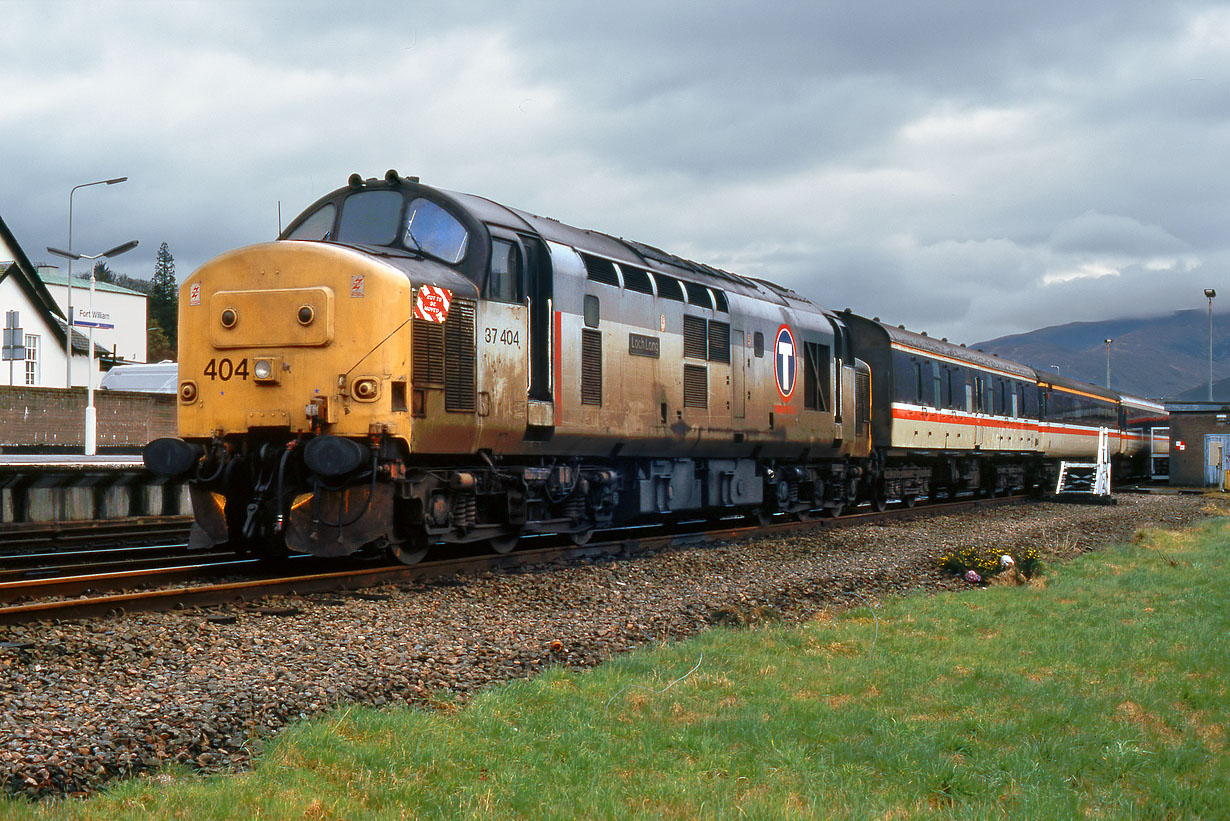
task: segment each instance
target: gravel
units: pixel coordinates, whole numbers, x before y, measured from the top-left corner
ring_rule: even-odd
[[[942,590],[969,586],[937,568],[937,558],[957,547],[990,544],[1005,551],[1032,544],[1047,561],[1060,560],[1130,536],[1141,527],[1180,528],[1210,513],[1208,497],[1119,494],[1117,506],[1036,503],[708,546],[467,577],[426,584],[388,586],[357,593],[270,598],[256,605],[128,615],[88,621],[0,627],[0,775],[7,791],[38,797],[87,793],[114,779],[177,762],[207,770],[242,769],[281,726],[343,704],[429,704],[440,690],[462,698],[485,684],[531,675],[548,664],[588,667],[639,645],[693,634],[715,623],[740,623],[767,618],[803,621],[823,610],[917,589]]]

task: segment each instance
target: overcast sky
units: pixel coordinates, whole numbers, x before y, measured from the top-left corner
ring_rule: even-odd
[[[36,262],[67,241],[69,189],[80,183],[127,174],[129,183],[78,190],[74,200],[73,248],[91,254],[136,237],[142,246],[113,265],[120,272],[149,279],[160,242],[168,242],[181,279],[216,253],[276,236],[280,201],[283,224],[355,172],[378,177],[388,168],[581,226],[649,243],[684,256],[787,285],[829,308],[854,310],[967,343],[1057,323],[1204,307],[1203,288],[1230,289],[1230,8],[1226,3],[1041,0],[1030,2],[647,2],[559,3],[63,2],[0,0],[6,57],[0,64],[0,213]]]

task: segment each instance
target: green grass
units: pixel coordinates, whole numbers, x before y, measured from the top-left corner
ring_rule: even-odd
[[[126,782],[98,798],[32,807],[19,801],[0,805],[0,817],[359,817],[907,818],[912,817],[1117,818],[1230,818],[1226,690],[1230,677],[1229,520],[1221,517],[1194,533],[1143,533],[1135,542],[1049,569],[1044,584],[902,598],[801,625],[712,630],[692,641],[641,651],[589,672],[556,671],[484,692],[464,707],[438,711],[349,709],[283,732],[250,774],[204,778],[187,773]]]

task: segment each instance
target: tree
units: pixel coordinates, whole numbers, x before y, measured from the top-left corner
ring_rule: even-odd
[[[169,250],[167,242],[163,242],[158,250],[149,299],[149,312],[151,323],[160,327],[168,340],[167,347],[173,356],[166,358],[176,358],[177,340],[178,287],[175,277],[174,259]]]
[[[167,336],[154,319],[147,330],[147,361],[154,362],[170,359],[175,360],[175,352],[172,348]]]

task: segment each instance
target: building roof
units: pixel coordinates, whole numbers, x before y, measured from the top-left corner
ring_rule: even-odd
[[[20,286],[35,307],[49,316],[58,316],[63,318],[63,313],[40,278],[31,262],[4,221],[0,217],[0,242],[8,248],[12,257],[11,264],[6,266],[0,261],[0,281],[11,276],[16,277]]]
[[[33,306],[43,316],[57,338],[60,346],[66,347],[66,331],[67,323],[63,313],[5,222],[0,217],[0,245],[6,246],[13,259],[9,261],[0,261],[0,281],[10,277],[14,278]],[[81,334],[73,333],[73,348],[78,350],[76,338]]]
[[[164,361],[156,364],[144,364],[122,365],[114,367],[103,376],[99,389],[175,394],[177,390],[178,374],[178,363]]]
[[[1224,400],[1215,400],[1211,401],[1201,400],[1201,401],[1165,402],[1165,408],[1170,414],[1181,413],[1230,413],[1230,404]]]
[[[61,273],[56,269],[43,268],[36,272],[44,283],[59,286],[66,286],[68,279],[67,273]],[[147,298],[147,295],[141,292],[99,280],[95,282],[95,291],[100,291],[132,295]],[[77,289],[88,290],[89,282],[87,277],[74,276],[73,287]]]

